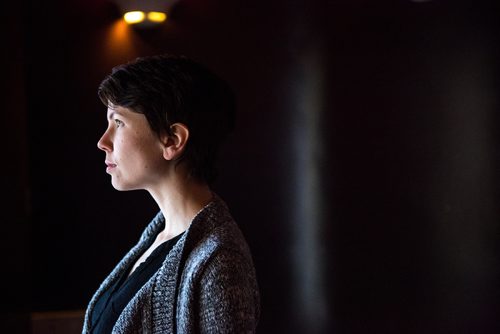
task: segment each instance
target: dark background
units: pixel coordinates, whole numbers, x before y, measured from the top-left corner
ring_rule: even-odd
[[[123,26],[116,4],[106,0],[58,0],[6,3],[2,12],[2,100],[1,125],[3,198],[1,214],[2,232],[2,324],[21,329],[30,311],[83,310],[99,283],[133,244],[158,208],[146,192],[117,193],[112,187],[96,142],[105,128],[105,109],[96,96],[97,85],[114,66],[140,56],[166,52],[187,55],[207,65],[230,82],[237,94],[239,110],[237,130],[224,149],[220,163],[221,177],[214,188],[229,204],[252,249],[262,296],[261,333],[498,333],[500,329],[499,243],[500,131],[499,29],[500,7],[495,1],[287,1],[179,0],[164,27],[145,31]]]

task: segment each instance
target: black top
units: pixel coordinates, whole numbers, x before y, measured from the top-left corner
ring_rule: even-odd
[[[130,270],[128,270],[98,299],[93,310],[91,320],[90,333],[95,334],[106,334],[111,333],[113,327],[124,308],[137,292],[153,275],[161,266],[167,255],[182,235],[181,234],[157,246],[144,262],[140,264],[130,276],[126,276]]]

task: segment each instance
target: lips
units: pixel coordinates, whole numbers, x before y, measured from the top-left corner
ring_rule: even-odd
[[[106,170],[108,173],[114,169],[117,165],[109,161],[105,161],[106,166],[107,166]]]

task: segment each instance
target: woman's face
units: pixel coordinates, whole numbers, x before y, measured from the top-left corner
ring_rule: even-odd
[[[134,112],[127,108],[116,106],[111,106],[107,111],[108,127],[98,142],[97,146],[106,153],[105,162],[107,166],[106,172],[111,175],[113,187],[118,190],[125,190],[148,189],[154,186],[158,182],[158,178],[162,175],[166,167],[163,157],[163,146],[157,134],[151,130],[146,118],[143,114]]]

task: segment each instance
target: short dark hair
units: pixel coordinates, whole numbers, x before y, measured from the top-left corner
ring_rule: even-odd
[[[235,117],[235,100],[233,92],[228,83],[197,62],[184,56],[164,55],[140,57],[128,63],[114,67],[111,72],[101,83],[98,89],[98,96],[106,106],[113,105],[128,108],[135,112],[144,114],[152,130],[158,134],[171,134],[171,125],[178,122],[186,125],[191,133],[184,152],[179,161],[186,162],[191,176],[208,183],[212,183],[216,176],[215,160],[220,147],[234,127]]]

